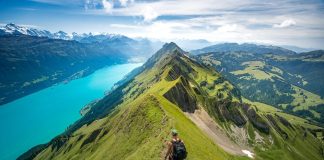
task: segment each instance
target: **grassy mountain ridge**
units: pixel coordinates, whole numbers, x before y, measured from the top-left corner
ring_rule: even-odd
[[[310,132],[314,129],[321,129],[312,125],[308,126],[302,123],[288,122],[285,117],[275,116],[270,113],[263,113],[254,106],[244,101],[239,90],[229,81],[213,69],[190,58],[174,43],[167,44],[147,61],[143,66],[135,70],[112,91],[105,97],[94,105],[84,117],[69,128],[67,132],[55,138],[49,143],[22,155],[20,159],[34,158],[39,159],[162,159],[165,152],[165,142],[169,140],[169,133],[171,128],[177,128],[189,151],[188,159],[249,159],[241,154],[230,155],[223,150],[205,131],[200,129],[197,123],[190,118],[189,114],[195,115],[198,110],[205,110],[212,123],[219,126],[218,130],[224,132],[233,142],[240,146],[255,149],[256,159],[271,159],[275,158],[296,159],[320,159],[320,143]],[[306,132],[307,136],[303,140],[302,137]],[[296,139],[299,143],[293,143]],[[294,140],[292,135],[296,135]]]

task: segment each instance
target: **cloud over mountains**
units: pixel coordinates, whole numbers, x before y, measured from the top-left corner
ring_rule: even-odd
[[[59,18],[53,18],[59,20],[68,16],[73,17],[73,20],[69,19],[70,30],[75,29],[71,24],[80,23],[83,27],[76,28],[82,32],[111,32],[123,34],[133,37],[144,37],[158,39],[167,41],[175,39],[204,39],[209,41],[218,42],[230,41],[233,42],[251,42],[293,45],[317,48],[322,47],[324,40],[324,2],[320,0],[312,0],[308,1],[296,0],[274,0],[270,1],[248,0],[241,1],[233,0],[216,1],[214,0],[141,0],[72,0],[67,2],[66,0],[31,0],[37,3],[41,3],[50,6],[54,6],[46,14],[56,13],[65,15]],[[30,12],[36,13],[41,12],[41,7],[36,10]],[[32,8],[35,6],[24,6],[24,8]],[[92,23],[83,23],[86,19]]]

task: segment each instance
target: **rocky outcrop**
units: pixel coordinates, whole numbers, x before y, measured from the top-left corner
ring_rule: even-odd
[[[288,120],[276,114],[276,116],[283,125],[290,128],[294,130],[294,128],[291,124],[291,123],[288,122]]]
[[[270,128],[268,124],[258,115],[254,109],[249,107],[249,106],[244,105],[244,109],[245,113],[247,116],[249,120],[255,128],[256,128],[261,132],[268,134],[269,134],[270,130]]]
[[[267,114],[266,116],[269,121],[275,130],[280,134],[282,138],[287,139],[289,138],[288,134],[281,128],[280,127],[277,123],[275,119],[272,115]]]
[[[189,83],[185,78],[181,77],[180,78],[179,82],[174,85],[170,90],[166,92],[163,96],[171,102],[179,106],[184,112],[188,112],[193,113],[197,107],[197,102],[196,98],[194,94],[191,93],[195,92],[190,88]]]
[[[182,76],[186,78],[189,78],[189,74],[196,74],[196,71],[190,66],[182,59],[180,58],[181,57],[176,55],[182,53],[176,52],[174,56],[173,54],[174,57],[171,57],[171,59],[169,63],[173,65],[172,66],[166,78],[166,80],[171,81],[175,80],[179,77]]]
[[[214,100],[211,108],[210,109],[211,113],[212,111],[214,115],[215,116],[221,121],[230,121],[234,123],[235,125],[240,127],[245,125],[246,123],[246,121],[239,110],[241,104],[236,102],[232,102],[231,100],[227,99],[219,101]],[[217,115],[214,114],[216,113]]]
[[[167,77],[165,79],[168,81],[172,81],[177,79],[181,74],[181,70],[179,66],[177,65],[176,65],[172,66],[172,67],[168,73]]]

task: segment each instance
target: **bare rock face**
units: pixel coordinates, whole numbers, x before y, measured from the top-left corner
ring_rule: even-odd
[[[266,116],[270,123],[273,127],[284,139],[288,139],[289,137],[287,133],[278,125],[275,119],[272,115],[268,114]],[[289,123],[288,120],[287,122]]]
[[[181,74],[181,70],[179,66],[178,65],[174,65],[170,71],[168,73],[168,77],[167,75],[166,80],[171,81],[176,80]]]
[[[239,109],[241,106],[241,104],[237,102],[232,102],[231,100],[227,99],[223,100],[212,100],[212,104],[211,107],[209,107],[210,112],[214,114],[214,116],[218,118],[221,122],[229,121],[233,122],[236,126],[241,127],[245,125],[247,121],[246,120],[243,116],[239,110]]]
[[[171,102],[179,106],[184,112],[188,112],[193,113],[197,107],[197,100],[195,96],[191,94],[194,92],[192,91],[187,80],[182,77],[181,76],[179,82],[168,91],[163,96]]]
[[[261,132],[268,134],[269,134],[270,130],[270,128],[266,121],[261,118],[260,115],[258,115],[254,109],[246,106],[244,107],[245,113],[247,116],[249,120],[255,128],[256,128]]]

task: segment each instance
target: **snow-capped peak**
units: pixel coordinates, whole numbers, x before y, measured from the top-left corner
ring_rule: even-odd
[[[117,34],[112,34],[104,32],[92,33],[83,33],[81,34],[74,32],[71,34],[69,34],[63,31],[59,31],[54,33],[52,33],[46,30],[44,30],[17,25],[13,23],[10,23],[4,26],[0,26],[0,36],[3,35],[25,35],[41,37],[46,37],[54,39],[73,40],[85,42],[100,42],[106,40],[110,40],[110,41],[118,39],[121,40],[130,40],[129,38],[123,35]]]
[[[57,39],[70,40],[72,39],[72,35],[66,34],[68,33],[61,31],[59,31],[53,34],[53,36],[54,39]]]
[[[23,28],[15,25],[16,24],[10,23],[8,24],[4,27],[8,30],[18,30],[19,28]]]
[[[40,30],[23,26],[19,26],[13,23],[10,23],[0,28],[0,35],[11,35],[9,34],[18,35],[20,34],[25,35],[35,36],[44,37],[51,37],[51,33],[48,31],[44,30]]]
[[[25,27],[18,26],[12,23],[10,23],[3,27],[3,29],[5,30],[3,31],[14,34],[20,34],[18,33],[25,34],[27,33],[27,28]]]

